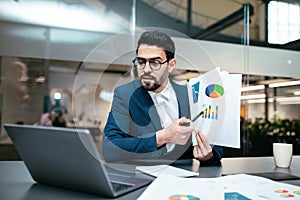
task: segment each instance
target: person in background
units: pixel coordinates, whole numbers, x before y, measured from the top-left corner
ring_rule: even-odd
[[[176,66],[175,51],[175,45],[172,39],[165,33],[158,31],[146,31],[141,36],[137,44],[136,57],[132,62],[139,78],[115,88],[112,105],[104,131],[104,136],[102,142],[102,148],[104,159],[109,162],[121,161],[139,159],[185,159],[195,158],[199,160],[201,165],[219,165],[222,157],[223,148],[219,146],[212,147],[208,142],[204,134],[200,131],[195,129],[190,119],[190,114],[187,87],[183,85],[176,84],[169,76]],[[191,140],[191,132],[195,132],[198,144],[193,146]],[[184,124],[191,124],[185,127]]]
[[[49,112],[43,113],[40,119],[40,125],[43,126],[52,126],[52,122],[50,114],[50,110]]]
[[[49,112],[45,113],[41,116],[40,123],[40,125],[45,126],[63,127],[67,127],[67,122],[65,118],[65,109],[61,107],[53,107]]]

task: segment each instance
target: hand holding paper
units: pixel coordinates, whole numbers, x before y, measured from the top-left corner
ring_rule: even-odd
[[[169,142],[176,144],[182,145],[186,144],[191,134],[194,130],[194,126],[183,126],[181,125],[191,121],[183,117],[179,119],[174,121],[166,127],[157,133],[157,144],[160,145]]]
[[[192,118],[199,116],[199,118],[195,120],[194,125],[196,130],[201,130],[206,137],[210,144],[216,145],[227,146],[236,148],[240,148],[240,106],[241,84],[242,77],[241,74],[231,74],[220,72],[220,68],[215,68],[197,77],[190,80],[187,85],[189,98],[191,116]],[[193,145],[197,144],[193,133]],[[199,114],[203,112],[203,114]]]
[[[211,159],[213,155],[212,149],[208,141],[204,135],[201,131],[197,130],[196,132],[195,130],[195,136],[197,141],[197,145],[194,145],[193,154],[194,157],[199,160],[204,161]]]

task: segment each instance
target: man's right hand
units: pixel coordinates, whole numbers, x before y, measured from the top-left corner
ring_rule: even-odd
[[[181,119],[176,120],[169,125],[163,129],[157,132],[156,137],[157,145],[158,147],[166,143],[172,143],[182,145],[186,144],[191,134],[195,129],[192,122],[188,119],[184,117],[180,118]],[[187,124],[190,123],[190,126],[182,126],[182,124]]]

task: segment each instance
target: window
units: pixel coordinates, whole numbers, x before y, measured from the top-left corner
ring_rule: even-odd
[[[299,4],[294,4],[277,1],[271,1],[268,5],[268,41],[269,43],[278,44],[283,44],[296,40],[300,38],[300,8]]]

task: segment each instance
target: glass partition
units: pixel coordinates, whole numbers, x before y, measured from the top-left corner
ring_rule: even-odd
[[[94,6],[84,1],[74,1],[74,5],[60,2],[47,6],[71,12],[67,16],[77,15],[76,22],[68,21],[69,24],[78,24],[87,20],[92,22],[86,27],[74,27],[43,22],[29,22],[25,16],[21,16],[21,21],[10,21],[0,17],[0,38],[2,42],[0,49],[0,61],[1,89],[0,94],[1,122],[0,147],[14,146],[2,126],[6,123],[41,125],[43,118],[52,108],[61,107],[68,127],[97,127],[102,132],[110,109],[114,86],[130,81],[135,78],[132,69],[131,61],[134,56],[137,37],[144,30],[155,28],[168,30],[178,45],[178,64],[176,73],[171,76],[177,81],[186,81],[215,67],[233,73],[243,74],[240,115],[241,149],[225,148],[224,156],[268,156],[272,154],[271,143],[276,142],[294,143],[294,154],[300,154],[300,73],[297,69],[300,63],[298,51],[266,47],[260,47],[266,40],[266,22],[261,17],[266,13],[266,5],[253,1],[239,3],[235,1],[218,1],[218,7],[212,2],[202,1],[152,1],[148,0],[138,1],[120,1],[119,5],[99,0]],[[14,150],[5,150],[0,159],[19,159]],[[0,10],[7,10],[8,6],[13,10],[17,8],[18,4],[10,5],[0,2]],[[95,139],[100,150],[101,134],[96,134]],[[94,19],[80,18],[87,14]],[[13,18],[13,11],[7,16]],[[259,40],[259,46],[252,46]],[[233,18],[234,14],[242,16]],[[230,24],[230,19],[236,21]],[[220,23],[222,28],[216,28]]]

